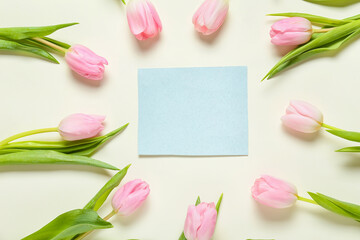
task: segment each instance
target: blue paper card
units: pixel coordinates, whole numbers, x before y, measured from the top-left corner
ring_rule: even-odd
[[[248,155],[248,149],[247,69],[241,66],[231,67],[187,68],[139,69],[138,74],[139,110],[138,149],[139,155],[190,155],[194,156],[229,155]]]

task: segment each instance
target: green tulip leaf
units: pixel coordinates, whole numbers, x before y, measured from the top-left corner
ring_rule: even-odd
[[[354,147],[348,147],[337,150],[335,151],[338,152],[360,152],[360,146],[356,146]]]
[[[317,203],[322,207],[334,213],[359,221],[360,219],[360,206],[351,203],[340,201],[336,199],[327,196],[319,193],[315,193],[309,192],[309,194],[313,200]]]
[[[22,165],[45,164],[62,164],[81,165],[85,165],[102,168],[113,170],[118,170],[118,168],[104,162],[87,157],[83,156],[72,155],[61,153],[56,151],[48,150],[34,150],[32,151],[25,151],[0,155],[0,166],[9,165]]]
[[[218,214],[219,212],[219,210],[222,202],[223,196],[223,195],[222,193],[216,205],[216,210]]]
[[[310,14],[302,13],[298,13],[291,12],[287,13],[284,13],[268,14],[268,16],[273,16],[292,17],[300,17],[308,19],[308,20],[314,24],[326,25],[333,26],[338,26],[346,24],[352,21],[350,20],[341,20],[324,17]]]
[[[37,55],[41,57],[45,58],[52,62],[57,63],[59,63],[51,54],[44,50],[40,48],[32,46],[29,46],[12,41],[4,40],[0,39],[0,49],[4,50],[15,51],[26,52]]]
[[[48,35],[60,29],[65,28],[79,23],[68,23],[66,24],[62,24],[49,26],[33,27],[16,27],[4,28],[0,28],[0,37],[1,37],[13,40],[20,40],[30,38],[39,37],[43,37]]]
[[[195,203],[195,206],[199,205],[201,202],[200,196],[199,195]]]
[[[68,49],[72,46],[68,44],[54,39],[47,37],[42,37],[42,39],[43,39],[50,42],[55,44],[66,49]]]
[[[360,142],[360,133],[358,132],[349,131],[341,130],[325,130],[328,132],[334,135],[347,140],[356,142]]]
[[[360,18],[360,14],[357,14],[357,15],[343,19],[346,20],[359,20]],[[357,0],[359,1],[360,1],[360,0]]]
[[[327,47],[333,43],[340,40],[345,38],[347,42],[350,39],[346,38],[350,35],[352,39],[352,37],[357,36],[360,28],[360,20],[356,20],[344,25],[339,26],[328,32],[319,34],[315,37],[309,42],[295,49],[284,56],[266,75],[262,80],[262,81],[268,78],[275,75],[274,73],[278,73],[286,68],[283,66],[289,61],[295,60],[297,63],[296,58],[309,51],[314,50],[317,54],[316,49],[323,47]],[[309,55],[305,57],[312,57],[315,54],[309,54]],[[301,58],[301,61],[305,60],[305,58]],[[319,51],[322,52],[324,51]]]
[[[350,5],[359,2],[360,0],[303,0],[305,1],[318,4],[332,6],[336,6],[340,7]]]
[[[102,219],[94,210],[86,209],[77,209],[65,213],[60,215],[53,220],[42,228],[36,232],[22,239],[23,240],[63,240],[75,235],[83,233],[97,229],[101,229],[112,228],[112,224]]]
[[[117,187],[125,176],[130,165],[128,165],[111,178],[85,206],[84,209],[91,209],[95,211],[97,211],[103,204],[113,189]]]

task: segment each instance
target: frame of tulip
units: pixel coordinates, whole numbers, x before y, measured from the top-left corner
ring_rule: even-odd
[[[303,13],[283,13],[269,14],[269,16],[275,16],[305,18],[313,24],[322,26],[322,31],[313,31],[312,35],[308,42],[306,42],[288,53],[283,57],[280,60],[265,76],[262,80],[269,79],[273,77],[288,68],[313,57],[321,53],[340,50],[342,46],[343,46],[352,39],[358,37],[360,33],[360,14],[352,17],[346,18],[341,20]]]

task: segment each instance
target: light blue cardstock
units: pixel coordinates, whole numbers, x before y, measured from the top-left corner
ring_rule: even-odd
[[[229,67],[187,68],[138,69],[139,113],[138,144],[139,155],[183,155],[200,156],[229,155],[248,155],[248,117],[247,84],[247,67],[239,66]]]

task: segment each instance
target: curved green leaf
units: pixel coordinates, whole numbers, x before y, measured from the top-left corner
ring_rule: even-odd
[[[91,156],[95,153],[108,141],[114,137],[119,133],[123,131],[129,124],[129,122],[121,127],[109,133],[101,138],[100,137],[100,141],[92,147],[86,149],[81,151],[77,151],[73,153],[72,154],[84,156]]]
[[[318,4],[332,6],[338,6],[338,7],[350,5],[360,1],[360,0],[303,0],[305,1]]]
[[[222,202],[223,196],[223,194],[220,195],[222,196],[220,196],[218,201],[216,205],[216,210],[219,214],[219,210]]]
[[[127,166],[121,170],[108,181],[98,192],[85,206],[84,209],[91,209],[96,211],[100,208],[107,198],[108,196],[114,188],[118,186],[127,173],[127,169],[131,166],[129,165]]]
[[[66,24],[61,24],[48,26],[34,27],[16,27],[4,28],[0,28],[0,37],[3,37],[9,39],[16,40],[20,40],[28,38],[41,37],[47,36],[48,35],[60,29],[74,25],[79,23],[68,23]]]
[[[319,193],[316,193],[308,192],[314,201],[324,208],[334,213],[347,217],[351,218],[355,220],[360,220],[360,206],[355,204],[350,203],[341,201],[327,196]]]
[[[315,24],[325,25],[334,26],[338,26],[346,24],[352,21],[350,20],[342,20],[324,17],[310,14],[302,13],[288,12],[290,13],[284,13],[268,14],[268,16],[274,16],[293,17],[300,17],[308,19],[311,22]]]
[[[349,131],[339,130],[325,130],[328,132],[334,135],[344,139],[356,142],[360,142],[360,133],[358,132]]]
[[[114,170],[118,170],[118,168],[104,162],[87,157],[83,156],[72,155],[61,153],[56,151],[48,150],[34,150],[32,151],[26,151],[6,154],[4,155],[0,155],[0,166],[9,165],[22,165],[45,164],[62,164],[81,165],[85,165],[102,168]]]
[[[0,49],[14,51],[20,51],[27,52],[40,56],[49,60],[55,63],[59,63],[51,54],[44,50],[40,48],[31,46],[24,45],[16,42],[5,40],[0,39]]]
[[[41,37],[45,40],[48,41],[57,45],[66,49],[68,49],[72,46],[68,44],[54,39],[47,37]]]
[[[337,150],[335,151],[338,152],[360,152],[360,146],[356,146],[354,147],[348,147]]]
[[[88,209],[77,209],[65,213],[60,215],[53,220],[42,228],[36,232],[22,239],[23,240],[62,240],[65,238],[97,229],[101,229],[112,228],[112,224],[102,219],[95,211]]]
[[[357,15],[343,19],[346,20],[359,20],[360,18],[360,14],[357,14]]]

